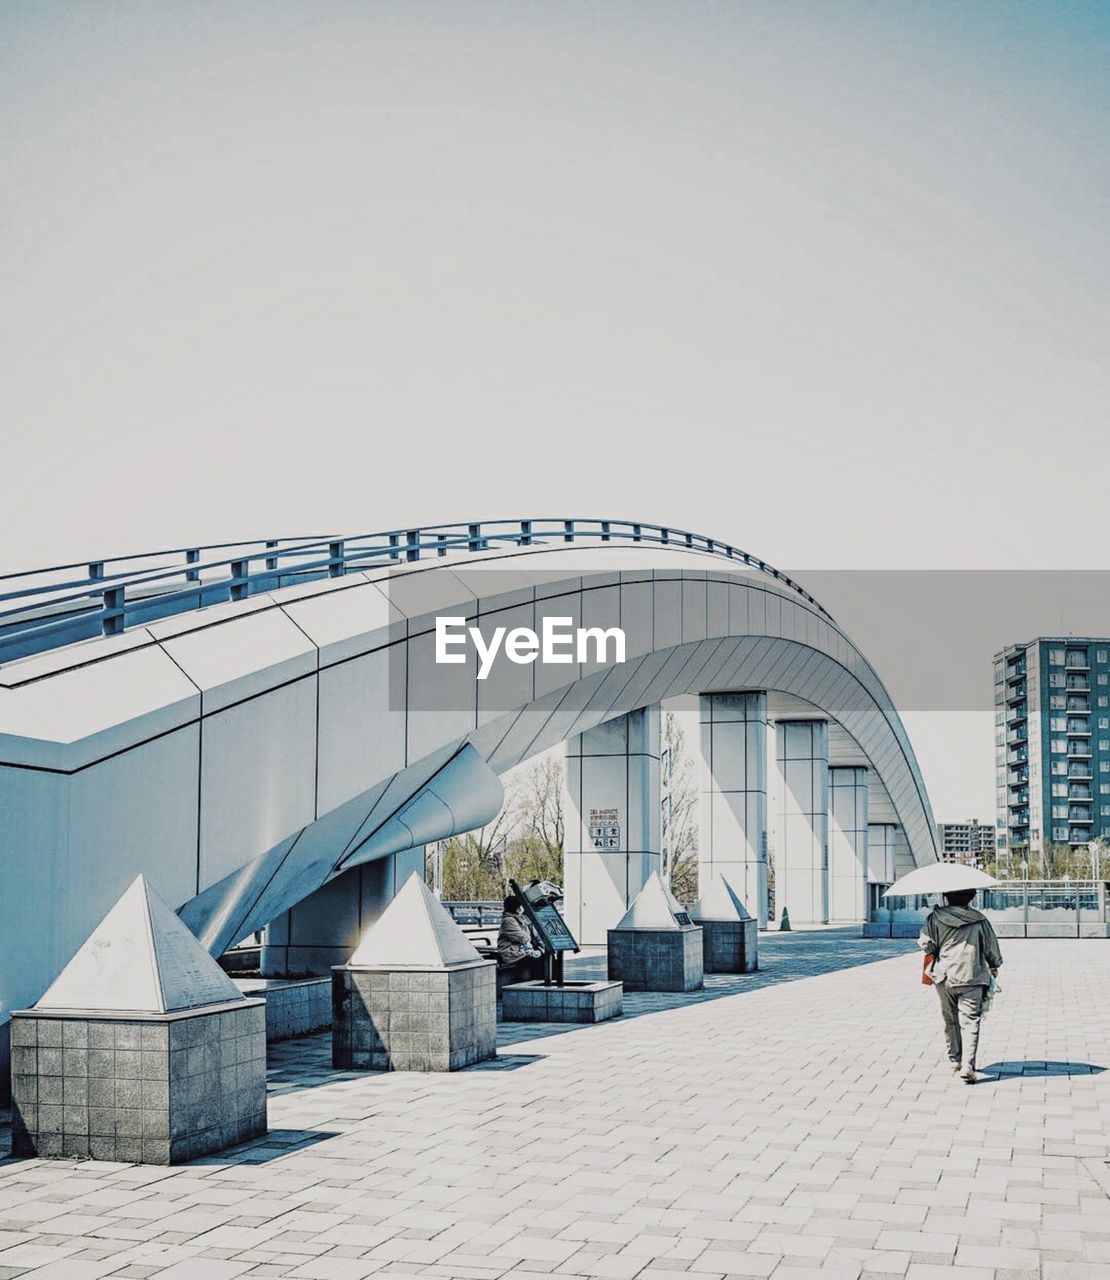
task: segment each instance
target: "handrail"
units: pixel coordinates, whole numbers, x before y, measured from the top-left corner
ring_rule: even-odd
[[[506,546],[526,547],[582,542],[655,544],[732,559],[774,578],[832,620],[827,611],[797,582],[758,557],[703,534],[641,521],[561,517],[467,522],[422,526],[341,536],[335,534],[212,544],[98,559],[0,575],[0,584],[12,586],[0,596],[0,629],[0,662],[41,652],[96,635],[120,634],[131,624],[185,612],[222,601],[239,599],[300,580],[339,576],[378,564],[413,563],[430,554],[441,559],[453,551],[479,555]],[[83,567],[87,576],[50,579]]]

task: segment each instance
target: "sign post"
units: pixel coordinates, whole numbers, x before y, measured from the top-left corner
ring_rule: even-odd
[[[510,888],[521,900],[534,931],[544,949],[544,985],[550,987],[554,983],[560,987],[564,986],[563,955],[566,951],[579,952],[579,947],[555,904],[563,898],[561,888],[546,881],[534,881],[524,890],[514,880],[509,879]]]

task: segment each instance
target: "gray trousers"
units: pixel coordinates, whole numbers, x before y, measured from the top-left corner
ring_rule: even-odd
[[[945,1042],[949,1051],[949,1059],[973,1070],[976,1066],[976,1055],[979,1045],[979,1017],[982,1013],[983,995],[987,987],[951,987],[947,982],[937,982],[936,987],[941,1003],[941,1016],[945,1021]]]
[[[939,997],[944,1025],[948,1055],[951,1062],[975,1070],[980,1024],[982,999],[986,988],[980,985],[954,987],[945,982],[936,984],[935,988]]]

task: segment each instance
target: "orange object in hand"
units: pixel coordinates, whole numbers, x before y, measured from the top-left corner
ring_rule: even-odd
[[[929,975],[935,961],[935,956],[931,954],[926,954],[923,959],[923,965],[921,981],[924,985],[934,985],[933,979]]]

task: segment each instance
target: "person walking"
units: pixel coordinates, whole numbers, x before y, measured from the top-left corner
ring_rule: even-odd
[[[945,905],[935,907],[927,916],[917,944],[934,961],[928,971],[939,997],[949,1060],[953,1071],[967,1084],[974,1084],[988,1078],[975,1069],[983,999],[1003,960],[994,930],[986,916],[970,906],[975,889],[945,892]]]

